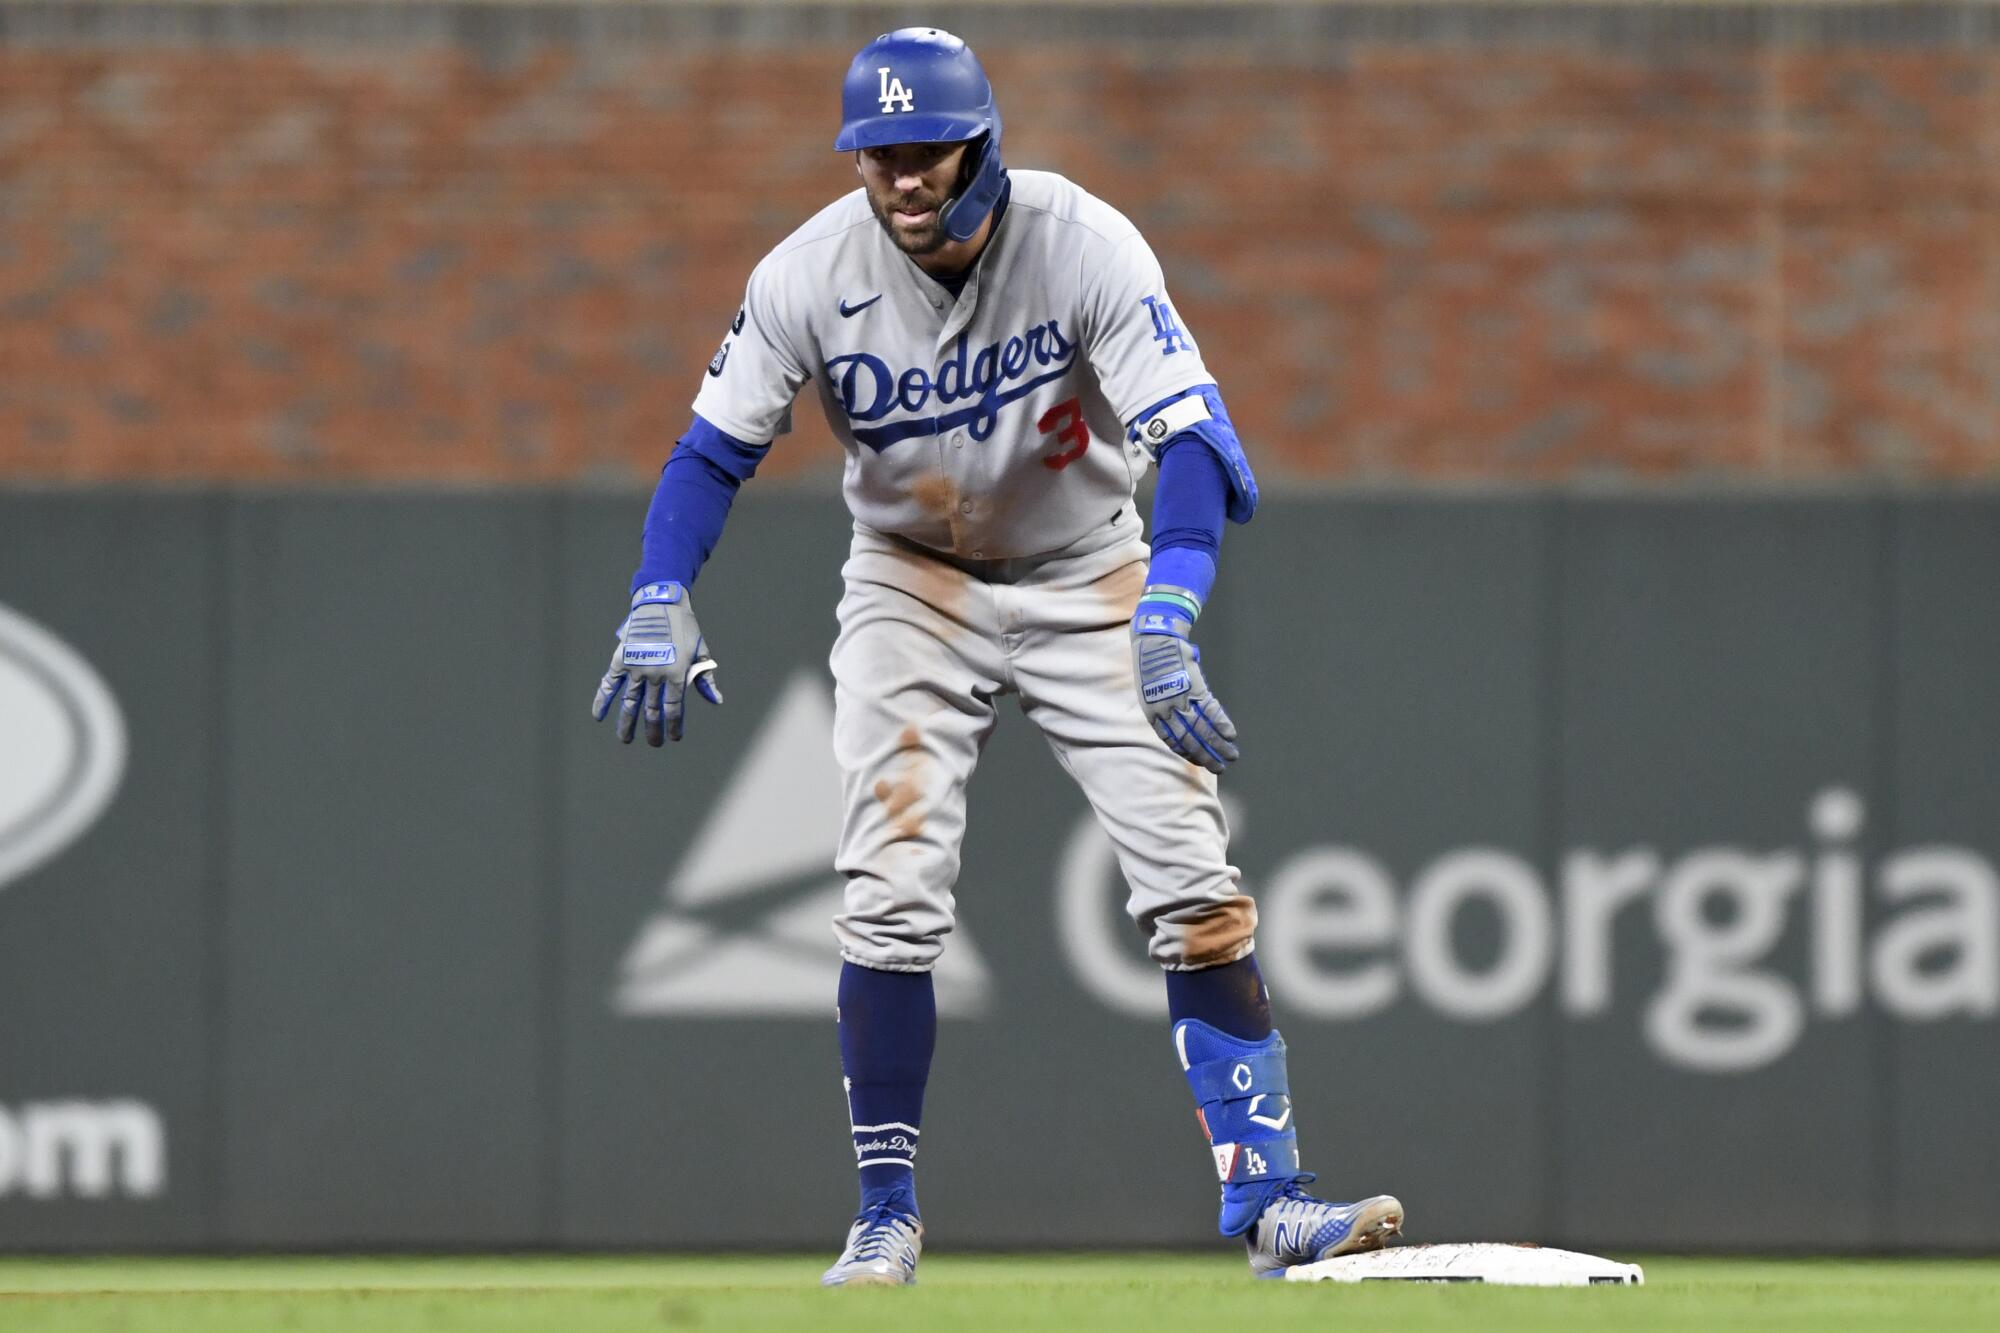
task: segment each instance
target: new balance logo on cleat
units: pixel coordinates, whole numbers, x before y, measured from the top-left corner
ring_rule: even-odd
[[[1245,1237],[1251,1271],[1257,1277],[1281,1277],[1285,1269],[1341,1255],[1379,1249],[1391,1237],[1400,1233],[1404,1218],[1403,1206],[1393,1196],[1379,1195],[1353,1203],[1331,1203],[1306,1193],[1300,1180],[1291,1180],[1273,1192]]]
[[[665,902],[646,923],[624,957],[611,1007],[628,1016],[826,1015],[836,992],[841,961],[829,922],[841,908],[843,883],[831,870],[842,814],[840,774],[833,756],[831,692],[818,673],[802,670],[791,679],[665,886]],[[977,1017],[991,1006],[991,980],[979,952],[961,923],[934,973],[938,1014],[950,1018]]]

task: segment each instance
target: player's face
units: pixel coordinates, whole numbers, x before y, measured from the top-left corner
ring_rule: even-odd
[[[934,254],[945,246],[947,239],[939,213],[956,188],[967,144],[901,144],[859,150],[856,163],[876,216],[897,246],[911,256]]]

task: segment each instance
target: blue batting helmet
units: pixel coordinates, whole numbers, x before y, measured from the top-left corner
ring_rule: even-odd
[[[976,232],[999,198],[1004,178],[1000,157],[1002,125],[990,82],[975,55],[962,39],[940,29],[911,27],[879,36],[856,55],[845,78],[842,97],[843,123],[833,147],[842,152],[907,143],[953,143],[976,140],[962,190],[942,208],[940,219],[949,238],[964,241]]]

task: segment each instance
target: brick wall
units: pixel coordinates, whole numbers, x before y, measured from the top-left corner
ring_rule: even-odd
[[[1967,478],[2000,476],[2000,48],[1970,23],[1937,40],[1867,40],[1761,23],[1656,41],[1550,20],[1531,32],[1436,36],[1415,21],[1344,33],[1296,25],[1277,9],[1238,29],[1115,42],[1048,17],[967,16],[1008,116],[1010,162],[1061,170],[1125,210],[1146,230],[1263,471],[1274,479]],[[662,20],[608,28],[524,8],[455,23],[464,10],[418,5],[337,31],[268,13],[247,29],[182,5],[177,27],[97,5],[97,23],[17,5],[0,14],[0,477],[60,478],[644,480],[657,471],[756,258],[854,177],[830,147],[841,70],[872,17],[684,33]],[[811,405],[768,470],[824,472],[838,454]]]

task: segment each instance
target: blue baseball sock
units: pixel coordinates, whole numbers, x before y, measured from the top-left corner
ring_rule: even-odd
[[[843,965],[838,991],[839,1038],[852,1134],[859,1169],[862,1211],[886,1202],[914,1215],[917,1211],[913,1159],[919,1137],[924,1094],[936,1038],[936,1009],[931,974],[880,971],[848,962]]]
[[[1196,1019],[1242,1041],[1262,1041],[1273,1029],[1269,996],[1253,953],[1229,964],[1191,971],[1165,971],[1170,1020]]]

